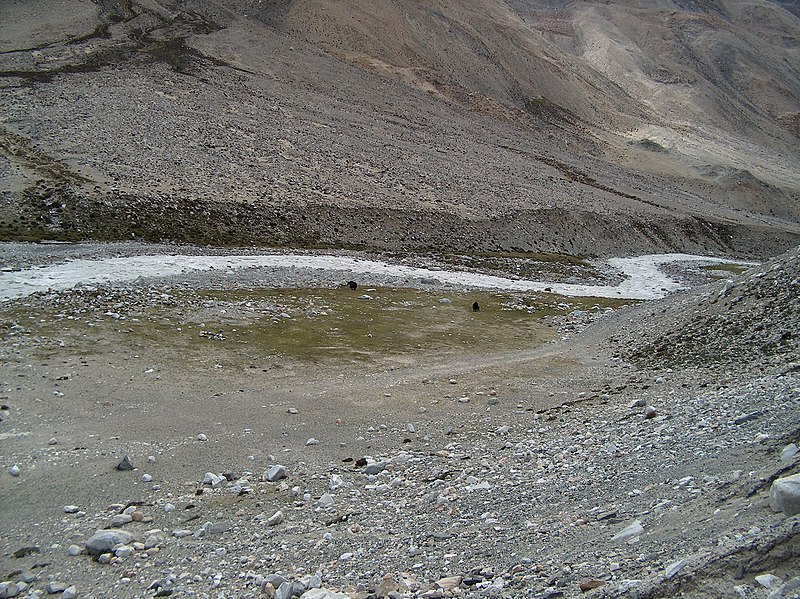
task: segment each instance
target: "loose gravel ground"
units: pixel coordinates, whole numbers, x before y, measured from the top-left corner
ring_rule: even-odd
[[[117,322],[120,337],[129,324],[106,314],[124,312],[123,292],[42,296],[3,308],[1,445],[5,471],[0,475],[0,573],[4,596],[42,596],[123,597],[180,596],[215,597],[575,597],[797,597],[800,519],[771,511],[768,496],[773,480],[799,472],[791,447],[800,441],[797,323],[800,276],[797,251],[742,274],[642,305],[549,316],[553,341],[513,352],[479,345],[462,354],[422,352],[394,365],[378,360],[330,363],[250,355],[250,363],[220,364],[215,338],[202,338],[201,360],[168,344],[132,339],[112,344],[90,333],[100,319]],[[161,299],[159,306],[176,316],[191,317],[189,306]],[[51,330],[41,323],[58,305],[63,316]],[[105,529],[122,531],[106,546],[95,532]],[[134,470],[116,470],[127,454]]]

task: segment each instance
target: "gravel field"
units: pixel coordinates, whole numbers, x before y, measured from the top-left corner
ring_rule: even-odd
[[[333,288],[321,303],[295,311],[303,296],[203,295],[197,280],[43,294],[3,306],[2,375],[0,565],[5,596],[154,597],[578,597],[797,597],[799,520],[769,508],[772,482],[799,472],[795,446],[800,440],[797,324],[799,279],[797,250],[745,273],[643,304],[593,309],[577,305],[531,316],[544,335],[512,349],[499,319],[506,311],[481,298],[485,311],[471,313],[468,296],[445,290],[419,291],[429,307],[408,324],[427,329],[438,318],[479,331],[457,354],[437,344],[388,353],[381,345],[366,357],[317,359],[289,352],[264,353],[250,333],[271,322],[293,340],[292,322],[330,331],[329,318],[342,314],[380,320],[419,300],[372,289],[372,303]],[[99,257],[138,250],[105,246],[99,253],[70,247],[70,257]],[[224,319],[224,332],[211,327]]]

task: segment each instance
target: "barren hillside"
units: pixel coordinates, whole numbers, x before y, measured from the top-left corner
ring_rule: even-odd
[[[380,249],[486,251],[555,251],[576,254],[602,254],[669,249],[758,255],[775,254],[800,238],[800,158],[797,141],[800,106],[799,18],[793,2],[572,2],[514,0],[374,2],[360,1],[199,2],[17,1],[0,5],[0,192],[0,234],[4,239],[85,238],[170,240],[222,244],[342,245]]]

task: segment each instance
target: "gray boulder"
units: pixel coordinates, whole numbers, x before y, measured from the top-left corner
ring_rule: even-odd
[[[85,546],[88,554],[95,556],[112,552],[115,546],[121,544],[129,544],[134,538],[132,534],[118,529],[107,529],[98,531],[91,537],[86,542]]]
[[[275,482],[279,480],[283,479],[287,477],[287,471],[285,466],[281,465],[273,465],[270,469],[265,472],[263,476],[263,480],[270,482]]]
[[[800,473],[790,476],[778,479],[773,482],[770,492],[770,506],[776,512],[782,512],[787,516],[791,516],[800,513]]]

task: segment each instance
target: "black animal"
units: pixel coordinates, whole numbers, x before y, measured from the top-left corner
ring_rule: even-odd
[[[347,284],[350,289],[353,290],[357,289],[358,285],[357,282],[353,281],[349,281]]]
[[[480,306],[478,302],[474,302],[472,306],[473,313],[474,312],[479,312],[480,310]]]

